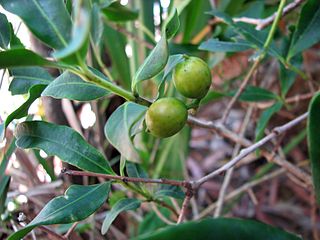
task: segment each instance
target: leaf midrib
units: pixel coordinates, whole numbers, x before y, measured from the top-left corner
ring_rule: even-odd
[[[39,222],[35,224],[33,224],[30,226],[35,225],[39,225],[42,223],[40,222],[48,221],[50,217],[58,212],[63,210],[65,209],[76,202],[81,200],[86,197],[93,192],[97,190],[105,184],[106,183],[102,184],[96,187],[85,194],[81,196],[73,201],[62,207],[47,215],[46,218],[48,219]],[[60,196],[66,200],[68,199],[64,198],[69,195],[64,195],[66,196]]]
[[[31,134],[27,134],[29,135],[21,135],[23,138],[23,136],[27,136],[43,139],[49,141],[47,142],[51,142],[64,147],[69,150],[70,150],[75,153],[79,153],[77,154],[83,157],[88,160],[92,163],[108,173],[110,173],[107,169],[92,160],[85,155],[81,153],[74,150],[66,145],[62,144],[61,144],[58,142],[51,140],[53,139],[42,137],[37,135]]]
[[[56,34],[63,45],[65,47],[67,47],[68,44],[67,43],[63,36],[61,35],[57,28],[53,23],[47,16],[46,14],[42,9],[37,0],[32,0],[32,1],[35,5],[37,9],[38,9],[40,13],[45,19],[51,27]]]

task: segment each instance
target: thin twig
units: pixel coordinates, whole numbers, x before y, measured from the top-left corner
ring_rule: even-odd
[[[175,223],[168,219],[162,214],[154,203],[151,203],[151,205],[152,209],[159,218],[165,223],[169,225],[175,225]]]
[[[84,176],[99,177],[110,180],[116,180],[124,182],[141,183],[152,183],[170,185],[174,186],[178,186],[188,188],[190,187],[190,183],[188,181],[184,181],[167,179],[158,179],[142,178],[132,177],[120,176],[116,175],[104,174],[89,172],[71,170],[63,169],[62,172],[64,174],[79,176]]]
[[[256,25],[256,30],[261,30],[268,26],[273,22],[277,15],[276,11],[275,13],[274,13],[270,16],[266,18],[262,19],[250,18],[244,17],[236,18],[232,19],[236,22],[244,22],[250,24]],[[296,0],[290,3],[283,9],[282,16],[283,17],[301,5],[305,0]]]
[[[39,226],[38,228],[50,235],[52,237],[51,239],[67,240],[66,239],[66,238],[60,235],[53,231],[49,228],[45,226]]]
[[[307,118],[308,114],[309,113],[304,113],[304,114],[289,122],[281,126],[274,128],[272,132],[259,141],[252,145],[248,147],[241,150],[239,155],[234,158],[226,164],[209,174],[194,182],[193,185],[196,188],[203,184],[203,183],[227,170],[232,167],[245,157],[268,142],[272,139],[296,125]]]
[[[214,217],[219,217],[221,213],[223,206],[225,194],[226,192],[232,177],[234,168],[233,166],[232,168],[228,169],[220,190],[219,193],[218,202],[217,200],[218,205],[214,213]],[[242,125],[239,133],[241,137],[243,137],[248,125],[250,121],[251,116],[253,111],[253,107],[251,106],[250,106],[246,114]],[[240,150],[241,146],[239,143],[237,143],[234,149],[232,156],[232,158],[236,157],[238,154]]]
[[[70,236],[77,226],[79,222],[74,222],[76,223],[72,223],[74,224],[72,225],[64,236],[65,239],[69,239]]]
[[[251,77],[257,68],[260,63],[261,59],[260,56],[254,63],[247,74],[245,78],[242,82],[239,88],[236,93],[232,98],[228,104],[225,111],[224,112],[221,121],[222,124],[224,124],[233,106],[237,100],[243,92],[248,83],[251,78]]]
[[[193,196],[193,190],[191,189],[187,189],[186,195],[182,205],[181,211],[179,217],[177,221],[177,224],[183,223],[182,222],[184,219],[186,214],[187,208],[189,205],[190,201]]]

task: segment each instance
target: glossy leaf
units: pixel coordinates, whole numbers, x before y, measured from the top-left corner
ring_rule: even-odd
[[[30,148],[40,149],[46,152],[49,156],[53,155],[57,156],[64,161],[83,170],[99,173],[112,174],[114,173],[104,157],[98,150],[86,142],[84,138],[77,132],[71,128],[65,126],[61,126],[46,122],[40,121],[21,122],[16,128],[15,135],[17,139],[16,144],[18,147],[27,149]]]
[[[14,119],[19,119],[28,115],[28,112],[29,108],[34,101],[40,97],[42,92],[45,88],[47,86],[43,85],[33,85],[29,90],[29,92],[27,100],[18,108],[13,112],[6,118],[4,127],[6,128]]]
[[[109,194],[110,188],[110,182],[105,182],[105,183],[87,186],[77,185],[73,185],[67,189],[64,195],[55,198],[48,202],[45,206],[40,212],[27,226],[20,230],[9,236],[8,240],[19,240],[22,238],[34,228],[41,225],[64,224],[71,223],[75,222],[80,221],[86,218],[96,211],[106,200]]]
[[[35,85],[47,85],[51,83],[53,79],[53,78],[48,72],[48,71],[43,68],[39,67],[21,67],[19,68],[11,68],[10,70],[10,74],[13,78],[10,84],[9,89],[13,95],[27,93],[30,88]]]
[[[10,12],[19,16],[24,22],[34,35],[46,44],[51,47],[55,49],[61,49],[65,48],[70,40],[71,36],[71,27],[72,25],[70,16],[66,9],[65,5],[63,0],[54,0],[56,1],[48,0],[0,0],[0,3],[4,9]]]
[[[174,9],[166,21],[164,25],[164,30],[161,31],[165,31],[166,37],[168,39],[170,39],[175,36],[175,35],[179,29],[180,25],[180,23],[178,13],[176,9]]]
[[[280,102],[276,102],[276,103],[267,109],[263,111],[257,123],[256,129],[255,132],[256,137],[255,138],[256,141],[260,140],[264,135],[264,131],[273,115],[279,111],[282,107],[284,105]]]
[[[132,85],[132,89],[135,90],[138,83],[142,81],[150,79],[162,71],[166,64],[168,60],[169,55],[168,50],[168,44],[166,39],[163,35],[162,37],[155,47],[139,68],[136,73],[134,77]]]
[[[259,49],[263,49],[264,43],[267,37],[267,32],[263,31],[259,31],[255,30],[252,26],[248,26],[248,24],[240,23],[235,23],[230,16],[216,9],[214,9],[208,13],[211,14],[209,15],[216,16],[222,19],[229,25],[238,33],[243,36],[246,40],[255,46],[255,48]],[[273,56],[279,59],[283,60],[283,58],[280,53],[280,52],[272,42],[271,44],[267,50],[268,53]]]
[[[309,113],[307,129],[308,140],[309,154],[311,165],[312,175],[314,187],[318,204],[320,204],[320,162],[319,158],[320,154],[320,147],[319,149],[320,141],[320,128],[319,124],[320,118],[320,95],[318,92],[312,99],[309,106]]]
[[[97,46],[100,44],[104,28],[104,23],[103,25],[102,17],[99,6],[95,3],[96,4],[93,4],[91,16],[91,38],[94,45]]]
[[[288,59],[290,59],[298,53],[312,46],[320,41],[320,32],[317,30],[320,29],[320,6],[318,0],[308,0],[301,10],[300,16],[296,30],[294,34],[294,38],[291,45],[288,56]]]
[[[228,42],[220,41],[217,39],[210,39],[200,44],[199,48],[200,50],[204,50],[214,52],[238,52],[247,50],[252,48],[252,45],[248,43],[244,42]]]
[[[49,96],[60,99],[65,98],[73,100],[82,101],[89,101],[97,99],[110,94],[108,91],[92,83],[84,81],[78,76],[70,72],[66,71],[49,84],[43,92],[41,96]]]
[[[122,105],[118,107],[116,111],[112,113],[105,126],[104,132],[109,142],[128,160],[136,162],[139,162],[140,160],[139,156],[134,146],[132,141],[131,130],[132,126],[143,117],[147,109],[147,107],[130,102],[127,102]]]
[[[2,51],[0,53],[0,69],[3,68],[21,67],[28,66],[39,66],[56,67],[59,65],[58,64],[54,62],[47,60],[39,55],[29,50],[25,49],[10,49],[12,50]]]
[[[1,13],[0,14],[0,48],[5,49],[7,48],[10,42],[10,37],[11,33],[10,29],[10,25],[5,15]]]
[[[102,9],[103,14],[105,15],[108,20],[118,22],[129,21],[134,20],[138,18],[138,11],[133,11],[126,7],[122,5],[121,5],[120,1],[113,1],[109,4],[108,4],[103,8]]]
[[[189,222],[173,226],[170,226],[159,230],[152,233],[137,237],[136,240],[142,240],[146,239],[151,240],[174,239],[179,239],[182,235],[184,240],[191,240],[198,239],[207,240],[211,239],[236,240],[245,240],[249,239],[254,240],[265,240],[269,239],[278,240],[296,240],[301,239],[299,237],[269,225],[251,220],[246,220],[227,218],[222,218],[210,219],[211,218],[194,222]]]
[[[0,214],[2,214],[4,212],[5,208],[5,204],[7,196],[7,193],[9,189],[10,181],[10,176],[9,176],[4,175],[0,176]]]
[[[258,87],[252,86],[248,85],[250,86],[247,86],[240,96],[239,99],[241,101],[257,102],[262,101],[274,100],[278,99],[278,96],[269,90]],[[229,93],[226,95],[232,96],[238,91],[233,91]]]
[[[171,197],[179,199],[184,199],[185,195],[183,191],[182,191],[180,187],[176,186],[166,185],[160,185],[158,189],[155,191],[154,196],[156,198]]]
[[[103,235],[107,233],[108,230],[112,223],[121,212],[131,210],[138,209],[136,208],[140,207],[140,201],[137,199],[132,199],[128,198],[126,199],[122,199],[117,202],[107,214],[104,220],[102,225],[101,232]]]
[[[72,32],[72,36],[70,40],[65,47],[56,51],[52,54],[55,58],[67,63],[74,64],[79,64],[79,61],[83,61],[86,56],[88,44],[91,21],[91,17],[88,8],[85,6],[89,3],[84,2],[83,6],[76,6],[80,3],[78,1],[74,9],[79,9],[75,15],[75,20],[73,24]]]
[[[184,60],[183,55],[181,54],[175,54],[177,55],[173,55],[169,56],[169,58],[165,68],[164,69],[164,73],[162,78],[158,86],[158,94],[157,99],[158,99],[164,96],[165,84],[165,82],[167,78],[172,72],[176,65]]]

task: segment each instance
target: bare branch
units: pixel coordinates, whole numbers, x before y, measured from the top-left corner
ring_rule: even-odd
[[[186,195],[182,205],[181,211],[178,219],[177,224],[183,223],[181,222],[184,220],[187,208],[189,205],[190,201],[193,196],[193,190],[191,189],[187,189]]]
[[[218,175],[232,167],[245,157],[268,142],[272,139],[296,125],[307,118],[308,114],[309,113],[304,113],[304,114],[289,122],[281,126],[274,128],[272,132],[261,140],[250,146],[241,150],[239,155],[234,158],[226,164],[221,167],[213,172],[205,176],[198,180],[193,183],[194,187],[198,187],[204,183],[205,182],[217,175]]]
[[[244,22],[249,24],[256,25],[256,30],[261,30],[268,26],[273,22],[277,15],[276,11],[275,13],[274,13],[270,16],[266,18],[262,19],[250,18],[244,17],[236,18],[232,19],[236,22]],[[282,13],[282,17],[283,17],[301,5],[305,0],[295,0],[287,5],[284,9]]]

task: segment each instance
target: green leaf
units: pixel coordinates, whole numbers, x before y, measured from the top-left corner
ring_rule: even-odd
[[[102,16],[98,4],[94,3],[96,4],[93,4],[91,16],[91,38],[94,45],[98,47],[101,41],[103,32],[104,30],[104,25],[102,20]]]
[[[320,154],[320,147],[319,149],[320,140],[319,135],[320,137],[320,128],[319,124],[320,118],[320,95],[318,92],[312,99],[309,105],[309,113],[307,129],[308,142],[309,152],[309,158],[310,156],[312,174],[313,182],[317,200],[318,204],[320,204],[320,162],[319,158]]]
[[[62,49],[66,47],[71,38],[71,27],[72,25],[69,13],[67,11],[63,0],[54,0],[56,1],[48,0],[0,0],[0,3],[4,9],[10,12],[19,16],[24,22],[33,34],[42,41],[49,46],[55,49]]]
[[[198,239],[207,240],[211,239],[224,240],[266,240],[270,239],[277,240],[297,240],[302,238],[269,225],[255,221],[227,218],[223,218],[209,219],[211,218],[199,221],[193,221],[173,226],[167,227],[149,234],[137,237],[136,240],[142,240],[146,239],[151,240],[174,239],[180,239],[182,235],[184,240],[191,240]]]
[[[165,86],[165,82],[167,78],[172,72],[176,65],[184,60],[183,55],[181,54],[175,54],[177,55],[173,55],[169,56],[168,63],[167,61],[166,67],[165,67],[163,76],[159,84],[158,85],[158,92],[157,99],[158,99],[164,96]]]
[[[64,62],[71,64],[79,64],[79,61],[83,61],[86,56],[89,41],[89,37],[91,21],[91,17],[89,13],[88,7],[85,6],[89,3],[84,2],[83,7],[77,5],[81,4],[77,0],[75,8],[78,11],[75,15],[75,20],[73,24],[72,35],[71,39],[65,47],[56,51],[52,54],[54,58],[59,59]]]
[[[13,24],[9,23],[10,27],[10,49],[19,48],[25,48],[25,46],[21,43],[20,39],[16,36],[12,25]]]
[[[239,34],[244,37],[247,41],[254,45],[257,49],[263,49],[264,44],[267,37],[267,32],[265,31],[258,31],[253,28],[254,27],[247,25],[249,24],[241,23],[235,23],[230,16],[216,9],[214,9],[208,13],[210,14],[210,15],[218,17],[222,19],[229,25]],[[273,42],[268,48],[267,51],[270,55],[282,60],[283,60],[283,58],[280,53],[279,49],[277,49]]]
[[[144,115],[147,109],[147,107],[130,102],[127,102],[122,105],[114,112],[112,114],[108,120],[105,126],[104,131],[106,136],[108,140],[127,160],[137,162],[141,161],[133,144],[131,133],[131,129],[135,123],[139,121]]]
[[[28,115],[28,112],[29,108],[34,101],[41,96],[42,91],[44,90],[46,86],[44,85],[33,85],[29,90],[29,92],[27,100],[18,108],[13,112],[6,118],[4,127],[6,128],[14,119],[19,119]]]
[[[150,79],[162,71],[164,67],[165,67],[168,60],[169,55],[168,50],[168,44],[166,39],[163,35],[162,37],[155,47],[150,53],[143,63],[139,68],[136,73],[134,77],[132,85],[132,89],[135,90],[138,83],[142,81]]]
[[[320,6],[318,0],[308,0],[301,10],[300,16],[295,33],[294,34],[294,38],[291,45],[287,59],[290,59],[298,53],[312,46],[320,41],[320,31],[317,30],[320,29]]]
[[[278,96],[272,92],[266,89],[249,85],[245,89],[239,97],[239,100],[242,101],[255,102],[273,100],[277,100],[278,98]],[[235,95],[237,91],[236,90],[226,94],[229,96],[233,96]]]
[[[64,161],[83,170],[99,173],[109,174],[113,174],[113,171],[104,157],[98,150],[86,142],[84,138],[77,132],[71,128],[65,126],[61,126],[46,122],[40,121],[20,122],[15,131],[15,135],[17,139],[16,144],[18,147],[27,149],[30,148],[41,149],[46,152],[50,156],[55,155]]]
[[[268,123],[274,114],[278,112],[282,107],[283,106],[282,102],[276,102],[276,103],[267,109],[263,111],[257,123],[256,129],[255,132],[256,138],[255,136],[255,141],[257,141],[261,139],[263,137],[265,128],[266,128]]]
[[[39,55],[29,50],[25,49],[13,49],[5,51],[0,51],[0,69],[5,68],[19,67],[30,66],[41,66],[54,67],[58,67],[58,64],[54,62],[47,60]]]
[[[148,175],[146,171],[142,168],[140,164],[136,164],[131,162],[127,162],[126,165],[126,170],[127,174],[129,177],[140,178],[148,178]]]
[[[126,7],[120,4],[120,1],[112,1],[112,2],[104,6],[102,9],[103,14],[105,15],[108,20],[118,22],[129,21],[134,20],[138,18],[138,11],[133,11]]]
[[[23,94],[27,93],[32,86],[37,85],[47,85],[51,83],[53,79],[53,78],[48,72],[48,71],[43,68],[39,67],[25,67],[21,68],[11,68],[10,70],[10,74],[13,78],[13,79],[10,84],[9,89],[13,95],[19,94]]]
[[[43,158],[40,154],[40,151],[36,149],[32,151],[34,152],[33,153],[35,157],[38,161],[41,166],[42,164],[42,166],[48,175],[50,176],[51,180],[51,181],[55,181],[56,179],[55,173],[54,170],[54,166],[49,164],[48,165],[47,159]]]
[[[144,217],[139,225],[138,234],[140,235],[144,234],[151,233],[155,232],[156,230],[167,226],[167,224],[162,221],[157,214],[151,211],[144,216]],[[159,208],[159,210],[162,214],[164,216],[167,218],[170,218],[171,212],[166,208]]]
[[[166,185],[160,185],[158,189],[155,191],[154,196],[156,198],[171,197],[179,199],[184,199],[185,195],[183,191],[182,191],[180,187],[176,186]]]
[[[174,9],[170,15],[167,19],[163,26],[164,26],[164,30],[161,31],[164,32],[165,32],[167,40],[168,39],[170,39],[175,36],[175,35],[179,29],[180,25],[179,17],[178,14],[177,9]]]
[[[5,204],[7,196],[7,193],[9,189],[10,181],[10,176],[2,175],[0,178],[0,215],[4,212],[5,208]]]
[[[210,39],[200,44],[199,48],[200,50],[204,50],[214,52],[238,52],[247,50],[252,48],[252,45],[248,43],[244,42],[228,42],[220,41],[217,39]]]
[[[200,105],[204,105],[212,101],[216,101],[224,97],[225,96],[227,95],[224,93],[210,90],[206,96],[201,100]]]
[[[0,48],[5,49],[7,48],[10,42],[11,33],[10,29],[10,25],[8,21],[6,16],[4,14],[0,13]]]
[[[125,51],[125,47],[127,43],[126,37],[120,33],[113,29],[113,28],[106,24],[106,25],[103,26],[105,27],[102,39],[107,49],[108,55],[110,56],[112,64],[112,68],[113,72],[117,73],[121,85],[127,89],[130,89],[131,85],[131,81],[130,68],[129,60],[127,56]]]
[[[49,96],[60,99],[65,98],[73,100],[82,101],[89,101],[97,99],[110,94],[108,91],[96,85],[89,82],[84,81],[78,76],[68,71],[66,71],[49,84],[43,92],[41,96]]]
[[[9,236],[8,240],[19,240],[22,238],[34,228],[41,225],[64,224],[71,223],[75,222],[80,221],[86,218],[96,211],[106,200],[109,194],[110,188],[110,182],[105,182],[105,183],[87,186],[77,185],[73,185],[68,188],[63,196],[56,197],[46,204],[44,208],[40,212],[27,226],[20,230]]]
[[[107,214],[104,220],[102,225],[101,232],[103,235],[107,233],[108,230],[112,223],[121,212],[131,210],[138,209],[136,208],[140,207],[140,200],[136,199],[122,199],[118,201]]]

